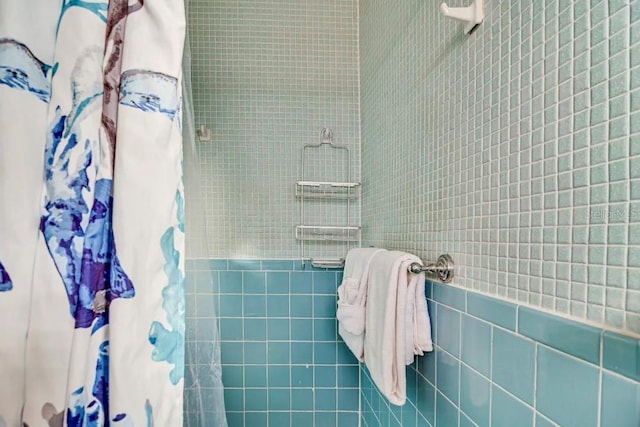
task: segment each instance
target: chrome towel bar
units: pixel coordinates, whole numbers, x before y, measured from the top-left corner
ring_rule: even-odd
[[[436,262],[424,266],[416,262],[412,263],[408,268],[409,272],[416,274],[423,272],[435,275],[441,281],[447,283],[451,282],[455,276],[454,272],[455,266],[453,260],[449,254],[444,254],[439,256]]]

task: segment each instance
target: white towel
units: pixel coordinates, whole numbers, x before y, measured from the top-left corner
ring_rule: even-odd
[[[424,292],[424,273],[416,275],[408,272],[408,267],[412,262],[421,262],[416,256],[402,252],[393,251],[377,253],[371,261],[370,276],[367,296],[364,353],[365,362],[376,385],[383,395],[396,405],[403,405],[406,400],[406,365],[412,363],[414,354],[421,354],[432,349],[431,334]]]
[[[343,282],[338,288],[338,297],[337,318],[339,322],[338,332],[348,347],[359,361],[363,362],[365,323],[365,309],[371,259],[375,254],[386,250],[377,248],[358,248],[350,250],[346,257]]]

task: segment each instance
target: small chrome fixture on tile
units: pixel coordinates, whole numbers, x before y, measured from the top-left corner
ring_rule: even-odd
[[[203,142],[207,142],[211,141],[211,129],[210,129],[205,125],[200,125],[199,129],[197,131],[197,135],[199,139],[199,141]]]
[[[452,281],[454,277],[454,273],[455,265],[450,255],[444,254],[439,256],[436,262],[425,266],[418,263],[413,263],[409,266],[408,271],[415,274],[418,274],[422,272],[429,273],[437,276],[438,279],[443,282],[448,283]]]
[[[472,4],[467,7],[450,7],[445,3],[441,3],[441,11],[445,17],[448,17],[462,22],[466,24],[464,30],[466,34],[470,34],[476,30],[479,25],[484,21],[484,0],[472,0]]]

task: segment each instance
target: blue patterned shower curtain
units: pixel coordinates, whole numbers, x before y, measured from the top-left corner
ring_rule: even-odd
[[[181,63],[185,26],[184,7],[182,1],[153,0],[1,0],[0,5],[0,427],[120,426],[125,427],[181,427],[184,360],[184,241],[181,128]]]

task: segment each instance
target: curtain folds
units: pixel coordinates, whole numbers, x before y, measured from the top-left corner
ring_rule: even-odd
[[[184,300],[184,200],[182,178],[181,96],[182,92],[181,64],[185,29],[184,5],[180,2],[136,0],[12,0],[0,2],[0,325],[0,426],[181,426],[184,361],[185,305]]]

